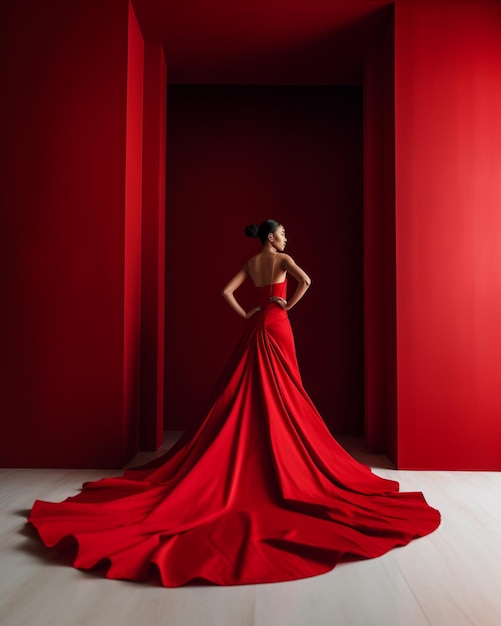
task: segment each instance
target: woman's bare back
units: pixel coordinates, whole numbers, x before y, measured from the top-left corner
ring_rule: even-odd
[[[285,280],[287,271],[282,266],[282,259],[285,255],[281,253],[264,251],[252,257],[247,263],[247,268],[248,274],[256,286],[259,287],[281,282]]]

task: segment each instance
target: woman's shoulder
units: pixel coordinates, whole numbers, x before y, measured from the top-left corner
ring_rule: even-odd
[[[293,258],[288,254],[284,252],[282,252],[278,254],[282,265],[286,264],[284,265],[295,263]]]

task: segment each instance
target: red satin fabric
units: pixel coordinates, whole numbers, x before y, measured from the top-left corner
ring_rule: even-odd
[[[194,436],[183,437],[169,453],[144,466],[126,471],[123,476],[86,483],[81,493],[60,503],[36,501],[29,517],[46,546],[53,546],[68,536],[77,541],[77,552],[73,566],[86,569],[104,560],[109,564],[106,575],[110,578],[145,580],[156,565],[163,586],[178,586],[193,582],[208,582],[221,585],[274,582],[302,578],[326,572],[343,559],[375,557],[432,531],[440,524],[440,513],[427,505],[421,493],[398,493],[398,483],[378,477],[350,457],[330,434],[303,387],[297,364],[293,336],[286,311],[269,301],[270,295],[286,296],[286,281],[258,289],[258,302],[264,308],[250,319],[246,330],[220,382],[212,408]]]

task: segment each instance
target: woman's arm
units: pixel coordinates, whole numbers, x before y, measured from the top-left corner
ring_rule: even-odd
[[[288,311],[297,304],[304,295],[311,284],[311,279],[302,268],[300,268],[290,256],[286,254],[281,254],[282,260],[281,267],[293,276],[297,281],[297,287],[292,297],[287,301],[281,298],[275,296],[270,299],[275,302],[285,310]]]
[[[229,281],[222,291],[222,295],[230,307],[241,317],[248,320],[254,314],[262,308],[260,307],[254,307],[247,313],[235,298],[234,293],[243,283],[247,279],[248,275],[246,268],[244,267]]]

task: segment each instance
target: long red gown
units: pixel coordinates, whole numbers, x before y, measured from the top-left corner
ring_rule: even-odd
[[[428,505],[421,493],[398,493],[399,483],[379,477],[350,457],[331,435],[303,387],[298,369],[293,337],[286,311],[269,301],[270,294],[286,297],[286,281],[258,289],[259,304],[264,308],[249,320],[247,328],[222,378],[214,404],[194,437],[184,438],[164,456],[144,466],[126,471],[123,475],[84,484],[82,492],[59,503],[36,501],[28,518],[47,546],[54,546],[64,538],[73,538],[77,545],[74,567],[88,569],[103,561],[108,564],[107,578],[145,580],[156,566],[163,586],[178,586],[193,582],[207,582],[222,585],[277,582],[312,576],[326,572],[342,560],[375,557],[433,531],[440,523],[440,513]]]

